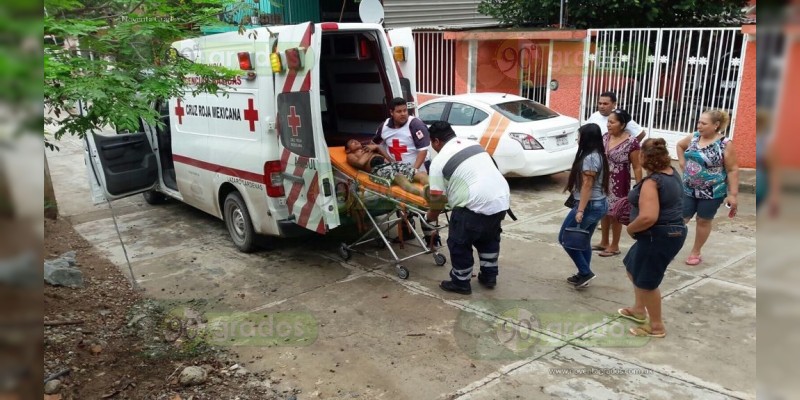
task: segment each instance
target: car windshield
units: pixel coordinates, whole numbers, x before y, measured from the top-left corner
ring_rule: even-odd
[[[557,117],[559,114],[540,104],[530,100],[520,100],[493,105],[492,108],[499,112],[513,121],[518,122],[524,122],[535,121]]]

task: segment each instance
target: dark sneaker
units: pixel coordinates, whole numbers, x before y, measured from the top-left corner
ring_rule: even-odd
[[[465,295],[471,295],[471,286],[467,285],[467,286],[460,285],[448,280],[440,282],[440,288],[445,291],[457,293]]]
[[[576,288],[583,288],[588,287],[590,281],[594,279],[597,276],[593,273],[589,273],[588,275],[580,275],[578,276],[578,280],[575,284]]]
[[[580,279],[579,275],[577,274],[574,275],[566,279],[568,283],[575,285]]]
[[[486,287],[490,289],[493,289],[496,285],[496,277],[494,276],[490,277],[486,276],[481,273],[479,273],[477,277],[479,283]]]

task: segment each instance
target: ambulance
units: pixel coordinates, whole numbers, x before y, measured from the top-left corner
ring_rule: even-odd
[[[412,109],[415,99],[415,54],[411,30],[406,28],[385,31],[381,25],[364,23],[304,23],[295,25],[265,27],[249,30],[243,36],[236,31],[175,42],[171,51],[194,62],[222,66],[241,71],[239,76],[225,82],[228,93],[192,94],[198,78],[188,78],[183,95],[155,103],[165,125],[151,126],[142,122],[140,132],[114,135],[88,134],[85,155],[95,198],[114,200],[142,193],[148,203],[155,204],[169,198],[176,199],[223,220],[236,247],[243,252],[254,251],[256,235],[283,237],[309,232],[324,234],[341,225],[342,194],[329,159],[329,146],[343,146],[350,137],[368,141],[388,115],[388,102],[395,97],[407,98]]]

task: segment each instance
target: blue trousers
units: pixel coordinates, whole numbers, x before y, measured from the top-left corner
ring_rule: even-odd
[[[462,286],[469,286],[474,264],[473,247],[478,250],[480,262],[480,270],[482,274],[490,278],[498,275],[498,262],[500,246],[501,222],[505,216],[505,211],[492,215],[486,215],[475,213],[465,208],[455,208],[450,216],[447,244],[450,254],[452,267],[450,275],[452,281]]]
[[[601,200],[589,201],[584,212],[582,223],[580,224],[581,228],[586,229],[593,235],[599,222],[608,213],[608,203],[606,198]],[[563,248],[575,264],[579,274],[585,276],[592,272],[590,267],[592,252],[591,247],[584,250],[578,250]],[[577,212],[577,205],[569,212],[563,223],[558,236],[559,243],[563,243],[562,237],[565,229],[571,227],[575,227],[579,225],[575,219]]]

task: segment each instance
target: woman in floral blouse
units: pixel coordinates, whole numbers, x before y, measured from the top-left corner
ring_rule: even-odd
[[[701,115],[697,124],[697,131],[678,142],[676,149],[683,175],[684,190],[683,209],[683,216],[686,222],[696,215],[696,232],[694,245],[685,263],[693,266],[702,263],[702,248],[709,236],[712,228],[712,222],[720,205],[726,203],[730,208],[729,216],[734,217],[737,211],[739,182],[738,175],[738,163],[734,147],[724,133],[731,119],[726,111],[710,110]]]
[[[609,211],[606,217],[601,221],[602,235],[601,243],[595,246],[593,250],[602,250],[598,255],[602,257],[607,257],[620,254],[619,244],[623,223],[627,225],[629,219],[630,207],[628,196],[631,186],[631,171],[637,183],[642,180],[642,170],[639,157],[640,149],[639,141],[625,129],[632,118],[629,113],[621,109],[617,109],[609,114],[607,125],[608,132],[603,137],[606,152],[608,159],[610,176]]]

